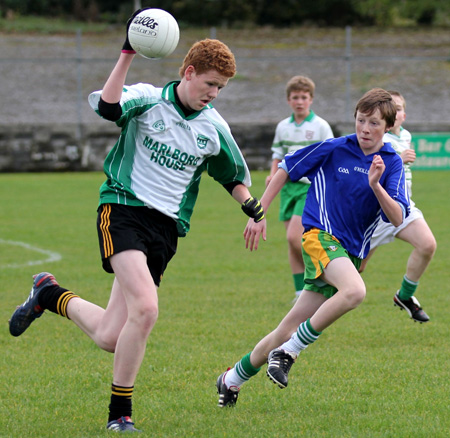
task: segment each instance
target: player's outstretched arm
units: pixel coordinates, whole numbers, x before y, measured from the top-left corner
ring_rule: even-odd
[[[102,94],[101,96],[102,100],[108,103],[118,103],[122,97],[122,93],[128,71],[135,54],[125,53],[121,52],[119,59],[112,71],[105,84],[102,90]]]
[[[271,180],[262,197],[260,203],[266,214],[271,203],[288,179],[288,173],[280,167]],[[258,248],[260,238],[262,234],[264,242],[266,239],[266,219],[260,222],[250,219],[244,231],[244,238],[246,242],[246,248],[251,250],[257,250]]]
[[[104,102],[109,103],[117,103],[120,101],[127,74],[132,61],[136,53],[130,44],[128,37],[128,30],[133,19],[140,12],[147,8],[143,8],[134,12],[128,20],[126,24],[126,36],[124,41],[119,59],[112,71],[103,88],[101,97]]]
[[[266,181],[266,187],[268,186],[271,180],[277,171],[278,169],[278,164],[282,161],[278,159],[273,159],[270,171],[270,174],[267,176]]]

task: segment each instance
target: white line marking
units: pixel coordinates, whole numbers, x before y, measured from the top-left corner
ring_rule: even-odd
[[[0,264],[0,268],[19,268],[21,267],[38,265],[50,262],[61,261],[62,257],[59,253],[48,250],[42,249],[31,245],[24,242],[5,240],[0,238],[0,244],[19,246],[31,251],[34,251],[44,255],[49,256],[45,259],[41,260],[32,260],[19,264]]]

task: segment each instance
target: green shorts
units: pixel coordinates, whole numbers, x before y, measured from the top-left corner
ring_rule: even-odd
[[[293,215],[302,216],[305,204],[307,193],[311,184],[304,184],[306,183],[288,181],[283,187],[280,194],[280,202],[279,221],[285,221],[290,220]]]
[[[330,298],[338,291],[335,287],[328,284],[319,278],[330,261],[337,258],[342,257],[349,258],[358,270],[363,260],[349,254],[345,248],[341,244],[338,239],[326,232],[317,228],[313,228],[303,234],[302,243],[302,251],[305,268],[304,278],[305,284],[304,289],[316,292],[323,294],[326,298]]]

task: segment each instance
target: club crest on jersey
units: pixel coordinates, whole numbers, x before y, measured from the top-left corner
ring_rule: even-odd
[[[334,245],[331,245],[326,248],[330,251],[335,252],[338,248],[338,247]]]
[[[312,140],[314,137],[314,131],[312,131],[306,130],[305,136],[307,140]]]
[[[151,126],[155,129],[159,131],[165,131],[165,124],[163,120],[158,120]]]
[[[201,149],[207,148],[206,147],[209,140],[209,138],[200,134],[199,134],[197,138],[197,146],[200,150]]]

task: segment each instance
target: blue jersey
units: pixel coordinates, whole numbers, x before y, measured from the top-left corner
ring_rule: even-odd
[[[350,254],[362,259],[366,257],[370,248],[370,240],[381,215],[384,221],[389,222],[368,182],[368,173],[375,153],[365,156],[358,143],[356,134],[324,141],[309,146],[286,156],[282,165],[287,171],[291,180],[296,181],[305,176],[312,181],[307,197],[302,220],[305,231],[314,227],[325,231],[336,237]],[[402,160],[388,142],[376,154],[381,156],[385,164],[386,168],[380,179],[380,183],[390,196],[400,204],[408,216],[409,212],[409,200],[405,184],[405,179]]]

